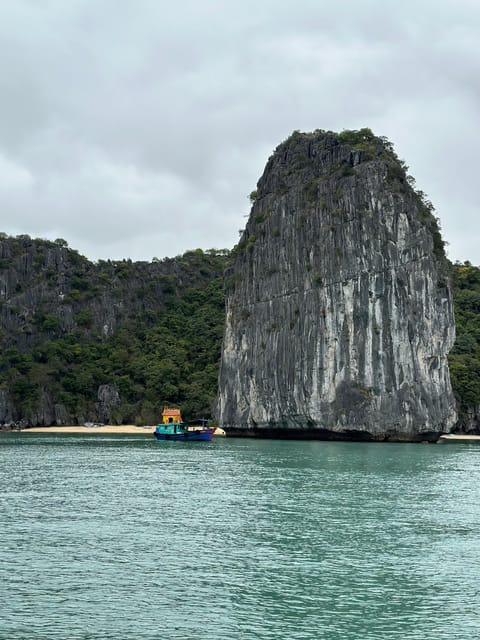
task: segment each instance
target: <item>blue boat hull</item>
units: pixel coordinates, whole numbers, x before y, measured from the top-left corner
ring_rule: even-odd
[[[213,433],[210,429],[207,431],[189,431],[182,433],[159,433],[155,430],[154,435],[157,440],[182,441],[207,441],[211,440]]]

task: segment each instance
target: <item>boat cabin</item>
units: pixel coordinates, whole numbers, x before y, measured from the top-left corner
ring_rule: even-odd
[[[181,423],[182,419],[180,409],[172,408],[167,407],[169,406],[164,406],[162,414],[162,420],[163,424],[177,423]]]

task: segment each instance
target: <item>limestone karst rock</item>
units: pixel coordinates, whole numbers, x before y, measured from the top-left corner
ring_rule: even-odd
[[[216,412],[219,423],[233,434],[388,440],[433,440],[439,432],[449,432],[455,421],[455,403],[450,384],[447,355],[454,342],[454,321],[452,299],[441,237],[429,203],[413,187],[388,140],[374,137],[368,129],[359,132],[294,134],[276,149],[259,181],[248,223],[239,244],[235,264],[226,276],[227,311]]]

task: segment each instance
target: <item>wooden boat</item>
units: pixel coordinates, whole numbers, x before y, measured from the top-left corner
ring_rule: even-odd
[[[189,428],[186,423],[171,423],[166,425],[162,424],[158,424],[153,434],[157,440],[193,441],[210,441],[215,431],[215,427],[209,427],[194,429]]]
[[[162,422],[156,426],[154,433],[155,439],[160,440],[187,441],[210,441],[217,427],[207,427],[207,421],[203,419],[191,422],[186,422],[182,421],[181,414],[179,409],[172,409],[165,405],[162,415]]]

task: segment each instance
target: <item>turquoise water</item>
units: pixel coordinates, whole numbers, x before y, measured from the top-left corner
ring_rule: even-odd
[[[0,640],[182,639],[361,640],[379,639],[464,640],[480,637],[478,602],[480,586],[480,445],[418,445],[218,439],[211,443],[162,443],[147,436],[0,434]]]

